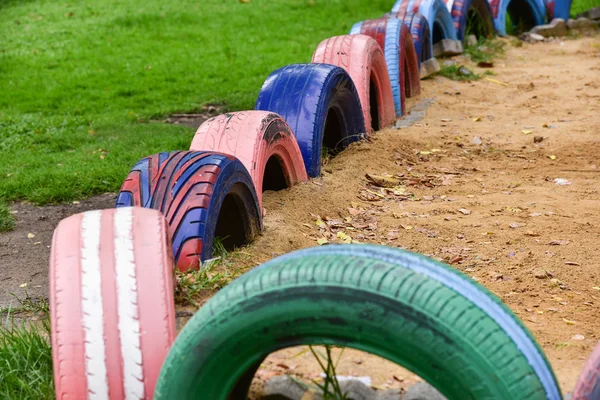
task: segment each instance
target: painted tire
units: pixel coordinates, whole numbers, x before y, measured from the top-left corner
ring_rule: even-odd
[[[394,122],[396,117],[390,79],[383,51],[376,41],[370,37],[362,35],[346,35],[329,38],[319,44],[312,57],[312,63],[332,64],[343,68],[350,75],[357,90],[360,99],[367,130],[369,132],[388,126]],[[375,96],[371,98],[372,91]]]
[[[407,12],[417,12],[423,15],[429,23],[430,32],[431,46],[441,40],[444,39],[458,40],[457,33],[450,13],[442,0],[398,0],[392,8],[392,12],[402,15]]]
[[[177,268],[183,271],[199,268],[201,262],[211,258],[213,241],[216,236],[223,238],[224,244],[229,247],[239,246],[252,240],[262,229],[262,221],[256,193],[250,175],[241,162],[234,157],[218,153],[208,152],[176,151],[159,153],[140,160],[132,169],[122,186],[117,199],[116,207],[134,206],[157,209],[166,216],[173,243],[173,252]]]
[[[418,58],[414,44],[408,28],[399,19],[392,19],[382,18],[375,20],[369,20],[358,23],[353,26],[351,33],[360,33],[371,37],[377,41],[384,50],[385,57],[389,73],[397,116],[404,115],[405,111],[405,97],[412,97],[420,94],[420,82]]]
[[[175,314],[173,294],[173,260],[165,219],[158,211],[139,208],[122,208],[76,214],[61,221],[54,232],[50,261],[50,309],[55,391],[57,399],[150,399],[153,395],[160,368],[175,337]]]
[[[572,1],[570,0],[545,0],[546,13],[548,17],[548,21],[551,21],[556,18],[561,18],[567,21],[570,17],[570,12]]]
[[[336,66],[323,64],[293,64],[278,69],[270,74],[260,90],[255,109],[275,112],[283,117],[295,133],[298,144],[302,154],[307,172],[310,177],[320,176],[323,145],[331,149],[342,150],[352,142],[360,140],[366,132],[365,123],[359,97],[351,78],[344,69]]]
[[[308,179],[301,153],[293,133],[287,123],[277,114],[261,111],[243,111],[216,116],[204,122],[198,129],[190,146],[191,151],[214,151],[233,156],[240,160],[249,172],[257,192],[259,202],[262,206],[262,193],[266,190],[281,190]]]
[[[344,245],[301,250],[275,259],[245,274],[220,291],[199,310],[179,334],[163,365],[155,393],[156,399],[188,399],[201,397],[213,399],[242,398],[252,375],[265,356],[278,349],[301,344],[326,344],[346,346],[373,353],[410,369],[434,386],[449,399],[560,399],[559,387],[547,361],[531,335],[512,312],[493,294],[452,268],[420,255],[380,246]]]
[[[596,400],[600,399],[600,342],[595,348],[587,362],[580,376],[573,393],[572,400]]]
[[[490,5],[487,0],[446,0],[446,5],[452,16],[454,26],[457,32],[457,39],[464,42],[465,35],[471,33],[478,37],[482,37],[486,38],[495,34],[494,22]],[[479,27],[468,26],[471,18],[477,18]]]
[[[507,12],[513,17],[523,18],[524,29],[529,30],[535,26],[538,25],[544,24],[546,12],[545,6],[542,0],[524,0],[523,3],[527,8],[527,10],[521,9],[517,9],[512,12],[509,9],[510,0],[488,0],[491,8],[495,26],[498,35],[502,36],[506,36],[506,16]]]
[[[429,25],[426,19],[423,15],[418,13],[407,12],[402,15],[398,13],[389,13],[384,16],[384,18],[396,18],[402,20],[403,23],[410,31],[417,56],[419,68],[421,68],[421,62],[427,61],[433,57],[433,51],[432,53]]]

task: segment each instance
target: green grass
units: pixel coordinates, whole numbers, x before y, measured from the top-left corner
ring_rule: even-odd
[[[354,22],[380,16],[390,8],[390,0],[254,0],[245,4],[236,1],[208,0],[201,1],[181,0],[167,2],[155,0],[133,0],[126,2],[114,0],[56,2],[40,0],[32,1],[0,0],[0,108],[0,200],[28,200],[38,204],[68,201],[108,191],[116,191],[132,165],[142,157],[156,152],[188,148],[194,132],[189,128],[149,122],[176,112],[199,111],[204,104],[219,103],[229,110],[252,109],[263,80],[276,68],[292,63],[309,62],[313,51],[321,40],[334,35],[346,34]]]
[[[504,53],[505,42],[494,38],[490,39],[486,39],[480,38],[477,44],[473,46],[465,47],[464,54],[470,56],[472,61],[476,63],[481,62],[492,62],[496,58],[500,56]]]
[[[571,7],[571,17],[575,17],[579,14],[588,10],[592,8],[599,7],[600,7],[600,0],[573,0]]]
[[[54,391],[52,373],[52,356],[50,344],[48,340],[50,333],[50,326],[47,318],[43,320],[40,327],[32,326],[28,327],[24,324],[17,324],[7,316],[1,323],[0,330],[0,398],[15,400],[21,399],[25,400],[34,399],[54,399]]]
[[[12,230],[14,228],[15,224],[14,216],[11,214],[9,209],[5,204],[1,203],[0,204],[0,232],[4,232]]]

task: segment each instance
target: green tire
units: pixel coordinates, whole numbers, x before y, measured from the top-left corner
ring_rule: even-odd
[[[561,395],[553,373],[544,355],[529,332],[502,302],[484,288],[450,267],[425,257],[404,251],[376,246],[349,245],[345,246],[329,246],[298,251],[275,259],[238,278],[208,301],[193,317],[178,336],[163,365],[155,393],[155,399],[243,399],[259,363],[269,354],[279,349],[302,344],[326,344],[350,347],[375,354],[403,366],[421,376],[449,399],[509,399],[513,400],[560,399]]]

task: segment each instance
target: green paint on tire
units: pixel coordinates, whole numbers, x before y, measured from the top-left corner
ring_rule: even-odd
[[[155,399],[243,399],[256,369],[267,355],[279,349],[302,344],[331,344],[350,347],[369,352],[390,360],[415,372],[434,386],[449,399],[548,399],[540,378],[526,357],[497,321],[466,297],[446,284],[402,264],[402,257],[412,256],[411,261],[425,268],[450,268],[425,257],[415,257],[411,253],[372,246],[344,246],[357,250],[352,254],[335,254],[342,246],[333,247],[330,255],[327,250],[310,249],[276,259],[242,276],[220,291],[197,312],[178,336],[162,368],[155,394]],[[383,251],[397,255],[399,261],[370,258],[367,251]],[[479,290],[468,278],[461,276],[465,284]],[[532,339],[527,345],[542,353]]]

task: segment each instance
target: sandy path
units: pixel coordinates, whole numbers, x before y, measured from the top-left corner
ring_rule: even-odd
[[[421,98],[434,98],[425,119],[407,129],[381,131],[370,142],[357,144],[333,160],[322,178],[284,192],[270,193],[264,198],[267,211],[265,235],[246,250],[257,263],[299,248],[317,245],[317,238],[328,238],[330,242],[340,242],[336,235],[340,229],[319,229],[312,214],[331,219],[353,218],[353,222],[377,223],[364,230],[341,229],[351,237],[365,243],[378,243],[410,249],[448,262],[488,287],[508,304],[534,334],[549,357],[564,392],[571,391],[587,357],[600,338],[600,290],[600,261],[596,253],[600,238],[600,39],[596,37],[507,48],[506,56],[496,62],[493,79],[508,84],[504,86],[488,81],[456,82],[441,78],[424,81]],[[347,353],[338,373],[372,376],[374,384],[384,387],[409,385],[416,379],[392,366],[385,366],[357,353]],[[365,173],[398,175],[415,199],[407,200],[387,196],[379,201],[363,201],[359,196],[367,184]],[[318,369],[309,352],[293,358],[301,350],[293,349],[278,354],[264,365],[266,370],[285,371],[275,364],[291,365],[300,376],[312,377]],[[557,178],[567,179],[571,185],[560,186],[553,181]],[[472,144],[473,136],[481,137],[482,145]],[[544,136],[542,143],[534,143],[534,136]]]

